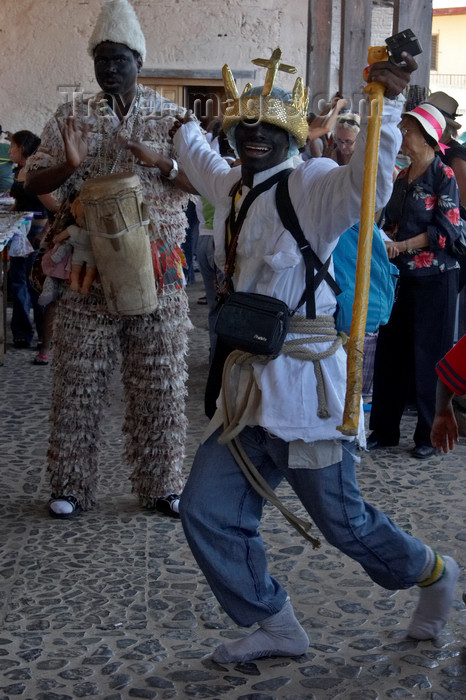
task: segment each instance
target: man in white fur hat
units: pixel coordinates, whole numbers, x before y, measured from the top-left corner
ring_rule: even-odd
[[[183,486],[182,469],[186,428],[185,395],[188,307],[183,280],[181,245],[186,227],[185,208],[188,202],[189,182],[178,169],[168,132],[179,107],[161,98],[154,90],[137,85],[137,80],[146,52],[144,36],[133,8],[126,0],[105,0],[89,43],[89,53],[93,57],[96,78],[102,92],[77,107],[69,103],[60,107],[44,129],[40,151],[31,162],[27,185],[30,191],[40,193],[57,189],[64,204],[54,232],[65,228],[69,211],[69,203],[79,192],[85,180],[113,173],[137,174],[142,184],[144,199],[149,209],[149,231],[158,297],[158,309],[138,316],[116,316],[110,314],[99,281],[85,297],[64,285],[57,305],[54,342],[54,371],[48,463],[52,491],[49,512],[52,517],[68,518],[93,506],[97,499],[99,430],[109,379],[122,349],[122,375],[127,409],[123,430],[126,438],[125,457],[133,467],[130,479],[142,505],[178,517],[178,494]]]

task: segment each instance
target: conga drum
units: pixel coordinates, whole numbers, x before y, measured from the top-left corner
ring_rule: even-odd
[[[142,186],[138,176],[129,174],[112,174],[84,181],[79,197],[83,205],[86,228],[89,232],[95,260],[108,308],[111,313],[121,315],[139,315],[152,312],[157,306],[157,295],[148,230],[148,217],[142,194]]]

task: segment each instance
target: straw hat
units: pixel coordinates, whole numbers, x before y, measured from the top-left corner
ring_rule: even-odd
[[[440,110],[446,119],[447,123],[456,129],[460,129],[462,125],[459,122],[455,121],[455,117],[460,116],[457,112],[458,106],[458,102],[452,97],[441,91],[439,91],[431,94],[426,101]]]
[[[100,44],[107,41],[122,44],[135,51],[140,55],[143,61],[145,60],[146,52],[145,38],[133,7],[127,0],[104,0],[95,27],[88,44],[88,53],[93,57],[95,48]]]
[[[446,121],[445,118],[438,108],[428,103],[422,103],[409,112],[405,112],[402,116],[409,116],[415,118],[421,125],[427,134],[438,144],[446,125]]]

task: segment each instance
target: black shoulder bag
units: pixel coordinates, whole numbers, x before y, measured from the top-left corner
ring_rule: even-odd
[[[242,204],[237,217],[235,217],[234,193],[232,193],[232,204],[228,224],[231,235],[225,266],[225,293],[221,303],[214,331],[223,344],[231,350],[236,349],[259,355],[277,355],[282,345],[287,332],[289,317],[289,310],[287,304],[279,299],[260,294],[234,291],[232,282],[238,238],[248,210],[253,201],[277,182],[286,181],[292,169],[286,169],[277,173],[249,191]]]
[[[302,304],[306,302],[306,317],[312,319],[316,317],[315,302],[315,290],[324,278],[338,294],[340,289],[328,272],[330,257],[323,265],[312,249],[304,235],[291,202],[288,186],[288,178],[291,170],[281,171],[276,192],[276,203],[278,212],[284,226],[294,237],[303,256],[306,267],[306,278],[305,289],[298,305],[294,310],[290,310],[287,304],[279,299],[265,295],[247,292],[230,292],[218,315],[215,330],[220,339],[231,348],[258,355],[275,356],[279,353],[287,334],[290,319]],[[243,207],[247,204],[247,196],[238,216],[236,229],[230,246],[226,264],[226,279],[231,283],[237,241],[245,215]]]

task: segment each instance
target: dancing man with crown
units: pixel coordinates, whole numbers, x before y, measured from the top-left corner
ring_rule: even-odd
[[[358,562],[374,582],[390,590],[419,586],[420,598],[407,632],[416,639],[434,638],[445,625],[455,594],[458,566],[452,558],[439,556],[432,548],[398,528],[382,511],[362,500],[356,480],[354,438],[343,437],[337,428],[342,419],[346,381],[346,356],[334,329],[335,293],[325,278],[315,289],[315,318],[306,318],[306,304],[299,305],[305,289],[306,267],[301,249],[276,210],[286,189],[307,242],[321,262],[329,259],[340,234],[360,219],[366,127],[362,127],[353,157],[348,166],[338,167],[332,160],[321,158],[302,162],[298,156],[307,136],[307,94],[299,77],[291,94],[275,85],[275,76],[295,69],[281,62],[281,52],[276,50],[269,61],[260,58],[255,63],[268,68],[264,87],[247,86],[240,96],[228,66],[223,69],[227,100],[223,127],[242,164],[231,169],[208,145],[191,116],[181,117],[172,132],[179,159],[191,183],[215,208],[214,232],[216,263],[222,268],[227,260],[226,274],[236,292],[256,293],[280,299],[295,311],[283,349],[277,356],[262,357],[218,346],[208,381],[218,403],[207,435],[197,452],[180,504],[181,518],[192,552],[222,607],[239,626],[258,625],[250,635],[218,645],[212,659],[219,663],[246,662],[267,656],[297,656],[306,652],[310,640],[298,621],[284,586],[268,573],[264,545],[258,530],[266,497],[275,502],[273,491],[285,477],[327,541]],[[402,139],[398,126],[403,100],[400,95],[417,65],[407,54],[403,64],[373,63],[368,78],[383,83],[385,94],[377,178],[377,209],[383,207],[391,193],[394,162]],[[215,382],[215,364],[223,366],[221,386]],[[246,198],[249,206],[245,217],[241,207]],[[234,223],[237,213],[242,225]]]

